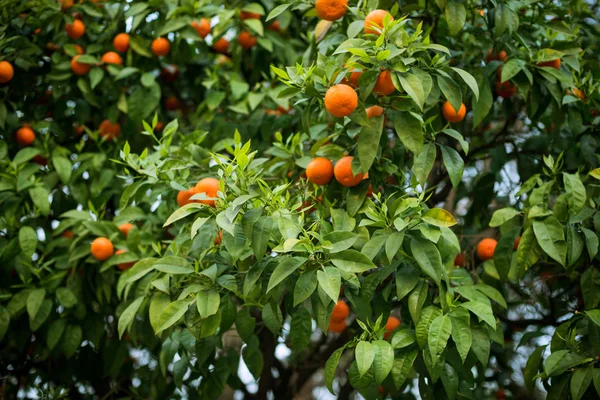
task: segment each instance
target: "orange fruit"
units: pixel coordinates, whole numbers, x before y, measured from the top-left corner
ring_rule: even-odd
[[[73,238],[74,235],[72,231],[71,230],[67,230],[62,233],[62,237],[68,238],[69,239]]]
[[[65,27],[68,36],[73,39],[77,39],[81,38],[84,34],[86,29],[85,25],[81,20],[75,19],[72,24],[66,24]]]
[[[172,111],[179,109],[181,107],[181,103],[179,99],[175,96],[169,96],[164,100],[164,105],[167,110]]]
[[[463,254],[461,253],[459,253],[455,258],[454,262],[454,266],[459,267],[463,267],[465,264],[465,258]]]
[[[118,52],[126,52],[129,48],[129,44],[130,38],[128,34],[124,33],[119,33],[113,40],[113,45]]]
[[[33,32],[34,35],[38,35],[41,31],[41,28],[36,28]]]
[[[347,10],[348,0],[316,0],[315,5],[316,11],[318,16],[322,19],[328,21],[334,21],[339,19],[344,16]]]
[[[215,245],[219,245],[222,241],[223,235],[222,230],[219,230],[218,234],[215,239],[214,243]]]
[[[211,29],[209,20],[205,18],[203,18],[199,20],[201,21],[193,21],[191,24],[192,28],[195,29],[199,36],[203,37],[204,38],[210,34]]]
[[[82,55],[84,52],[84,48],[80,45],[76,44],[74,45],[73,45],[75,49],[78,54],[78,55]]]
[[[127,222],[127,223],[122,224],[117,228],[119,229],[121,233],[123,233],[125,237],[127,237],[129,232],[134,226],[132,223]]]
[[[126,270],[132,267],[135,263],[136,262],[127,262],[125,263],[117,264],[117,267],[122,271]],[[116,255],[122,254],[127,252],[127,250],[120,249],[115,252]]]
[[[479,9],[478,12],[481,17],[484,17],[484,11],[483,9]]]
[[[355,176],[352,171],[352,162],[354,157],[350,156],[346,156],[338,160],[334,168],[334,174],[337,181],[344,186],[348,187],[352,187],[357,185],[363,180],[364,176],[362,172]]]
[[[352,114],[358,105],[358,96],[353,88],[344,84],[337,84],[328,89],[325,95],[324,101],[325,107],[329,113],[335,117],[344,117]]]
[[[281,26],[279,21],[277,20],[274,21],[274,22],[267,26],[267,30],[270,30],[276,32],[281,32]]]
[[[505,99],[509,98],[515,95],[517,91],[517,87],[509,81],[501,82],[496,80],[495,85],[495,90],[497,95]]]
[[[100,123],[98,129],[100,137],[106,137],[107,140],[110,141],[120,136],[120,132],[121,128],[118,122],[112,123],[110,120],[106,119]]]
[[[177,66],[173,64],[171,64],[162,69],[161,74],[162,77],[168,82],[172,82],[176,80],[178,78],[179,74],[179,70]]]
[[[386,15],[389,15],[390,22],[393,21],[393,18],[389,12],[385,10],[378,9],[369,13],[365,19],[364,26],[364,32],[367,34],[373,34],[380,35],[380,32],[377,31],[376,28],[383,29],[383,21]]]
[[[92,256],[98,260],[101,261],[107,260],[109,258],[113,255],[114,249],[112,242],[108,238],[104,237],[97,237],[91,244],[91,248],[90,248]]]
[[[329,327],[328,325],[328,330],[329,332],[338,333],[342,333],[346,328],[346,321],[344,320],[338,321],[330,320]]]
[[[35,140],[35,134],[33,130],[29,127],[28,126],[24,126],[17,130],[16,135],[15,133],[15,138],[18,144],[22,146],[29,146],[33,144]]]
[[[538,63],[537,66],[542,67],[550,67],[555,69],[559,69],[561,64],[561,59],[559,58],[554,60],[543,62]]]
[[[182,207],[185,205],[190,203],[190,197],[197,193],[193,187],[191,189],[179,191],[177,197],[177,202],[180,207]]]
[[[385,330],[384,339],[388,339],[391,334],[397,327],[401,325],[401,320],[393,316],[390,316],[387,321],[385,326]]]
[[[118,53],[114,52],[111,51],[106,53],[102,56],[101,61],[105,64],[112,64],[121,65],[122,63],[121,57]]]
[[[38,164],[42,166],[46,166],[47,164],[47,159],[44,157],[40,155],[37,155],[31,160]]]
[[[9,82],[13,78],[14,74],[14,70],[12,64],[11,64],[7,61],[0,61],[0,83],[4,84],[5,83]]]
[[[162,121],[158,121],[154,130],[159,132],[163,130],[165,126],[165,125]]]
[[[444,117],[448,122],[455,123],[461,122],[465,118],[466,112],[466,106],[462,103],[457,113],[448,100],[446,101],[442,108],[442,112]]]
[[[497,244],[497,241],[491,238],[485,238],[478,243],[477,248],[477,256],[481,261],[485,261],[493,258],[495,249]]]
[[[59,3],[61,3],[61,10],[64,11],[72,7],[74,3],[74,0],[58,0]]]
[[[170,51],[170,45],[169,41],[165,38],[158,38],[153,41],[151,47],[152,49],[152,53],[157,56],[166,56]]]
[[[243,49],[247,50],[255,46],[257,42],[257,38],[256,38],[246,31],[240,33],[238,37],[238,41]]]
[[[92,65],[83,63],[77,62],[77,60],[80,56],[81,55],[77,55],[71,59],[71,68],[73,72],[77,75],[83,75],[87,74],[90,70]]]
[[[496,60],[505,61],[507,58],[507,51],[503,50],[496,54],[493,53],[493,49],[489,49],[486,59],[486,63],[488,63],[488,64],[492,61]]]
[[[376,105],[376,106],[369,107],[366,109],[367,117],[370,118],[371,118],[383,115],[384,111],[385,110],[381,107]]]
[[[214,50],[218,53],[225,54],[227,54],[230,43],[228,40],[222,37],[217,41],[215,42],[213,46]]]
[[[253,19],[260,19],[261,15],[257,13],[245,11],[241,11],[240,15],[240,19],[242,20]]]
[[[212,178],[203,178],[196,184],[195,189],[195,193],[205,193],[207,197],[216,198],[219,191],[220,191],[219,186],[219,180]],[[199,200],[200,203],[215,207],[215,200]]]
[[[513,245],[513,249],[516,250],[517,250],[520,243],[521,237],[522,236],[518,236],[515,240]]]
[[[582,100],[585,101],[585,97],[584,92],[577,88],[573,88],[572,90],[568,89],[566,93],[567,95],[571,95],[577,97]]]
[[[311,160],[308,164],[306,168],[306,174],[309,181],[315,184],[320,185],[324,185],[329,183],[333,177],[334,173],[333,169],[333,165],[330,160],[322,157],[318,157]]]
[[[331,315],[331,320],[337,322],[343,321],[344,320],[348,317],[350,310],[348,306],[344,301],[340,300],[339,300],[334,307],[334,308]]]
[[[394,85],[391,77],[391,73],[388,71],[382,71],[378,76],[375,86],[373,88],[373,92],[377,94],[386,96],[392,94],[396,89]]]

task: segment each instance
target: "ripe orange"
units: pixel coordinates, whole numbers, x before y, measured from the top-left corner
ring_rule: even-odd
[[[33,144],[35,140],[35,134],[33,130],[29,127],[28,126],[24,126],[17,130],[15,137],[16,140],[19,145],[24,146],[29,146]]]
[[[519,246],[521,238],[521,236],[518,236],[515,240],[513,246],[513,250],[517,250]]]
[[[158,121],[154,130],[158,132],[162,131],[164,129],[165,125],[162,121]]]
[[[199,20],[201,21],[193,21],[191,24],[192,28],[195,29],[199,36],[203,37],[204,38],[210,34],[210,23],[208,19],[204,18],[203,18]]]
[[[353,175],[352,170],[352,162],[354,157],[350,156],[346,156],[338,160],[334,168],[334,174],[337,181],[344,186],[348,187],[352,187],[357,185],[363,180],[364,176],[362,172],[357,175]]]
[[[91,248],[90,248],[92,256],[98,260],[101,261],[107,260],[109,258],[113,255],[114,249],[112,242],[108,238],[104,237],[97,237],[91,244]]]
[[[33,158],[32,160],[36,163],[42,166],[46,166],[47,164],[47,159],[39,154],[34,157]]]
[[[381,107],[376,105],[377,106],[368,107],[366,110],[367,116],[369,119],[375,117],[383,115],[384,111],[385,110]]]
[[[73,72],[77,75],[83,75],[87,74],[90,70],[92,65],[83,63],[77,62],[77,60],[80,56],[81,55],[77,55],[71,59],[71,68]]]
[[[85,25],[81,20],[75,19],[72,24],[66,24],[65,27],[68,36],[73,39],[77,39],[81,38],[84,34],[86,29]]]
[[[465,258],[463,254],[461,253],[459,253],[455,258],[454,262],[454,266],[459,267],[463,267],[465,264]]]
[[[274,21],[274,22],[267,26],[267,29],[276,32],[281,32],[281,26],[279,21],[277,20]]]
[[[128,34],[124,33],[121,33],[116,36],[115,37],[113,41],[113,45],[118,52],[126,52],[129,48],[129,44],[130,38]]]
[[[484,17],[484,11],[483,9],[479,9],[478,12],[481,17]]]
[[[164,105],[167,110],[172,111],[179,109],[181,107],[181,103],[179,99],[175,96],[170,95],[166,98],[164,102]]]
[[[218,53],[225,54],[227,54],[230,43],[228,40],[222,37],[217,41],[215,42],[213,46],[214,50]]]
[[[122,63],[121,57],[118,53],[114,52],[111,51],[106,53],[102,56],[101,61],[105,64],[112,64],[121,65]]]
[[[177,197],[177,202],[180,207],[182,207],[185,205],[190,203],[190,197],[196,194],[195,188],[193,186],[191,189],[179,191]]]
[[[195,189],[195,193],[205,193],[207,197],[216,198],[219,191],[219,180],[212,178],[203,178],[196,184]],[[199,200],[200,203],[209,205],[214,207],[215,203],[215,200]]]
[[[337,322],[332,319],[329,324],[328,329],[329,332],[337,333],[341,333],[347,328],[345,319],[338,322]]]
[[[486,63],[488,64],[492,61],[496,60],[505,61],[507,58],[507,51],[503,50],[496,54],[493,53],[493,49],[489,49],[486,59]]]
[[[495,249],[497,244],[497,241],[491,238],[485,238],[478,243],[477,248],[477,255],[480,260],[485,261],[493,258]]]
[[[118,228],[124,235],[126,237],[127,237],[129,232],[134,226],[132,223],[126,222],[128,223],[121,224]]]
[[[386,96],[392,94],[396,89],[394,85],[391,77],[391,73],[388,71],[382,71],[378,76],[375,86],[373,88],[373,92],[377,94]]]
[[[339,19],[343,17],[347,10],[348,0],[316,0],[315,5],[316,11],[318,16],[322,19],[328,21],[334,21]]]
[[[495,85],[495,90],[497,95],[505,99],[509,98],[515,95],[517,91],[517,87],[509,81],[501,82],[496,80]]]
[[[324,100],[325,107],[330,114],[336,117],[344,117],[352,114],[358,105],[358,96],[353,88],[344,84],[340,84],[330,87],[326,92]]]
[[[161,74],[162,77],[168,82],[172,82],[176,80],[178,78],[179,74],[179,70],[177,66],[173,64],[171,64],[162,69]]]
[[[61,3],[61,10],[64,11],[65,11],[73,6],[74,2],[74,0],[58,0],[59,3]]]
[[[343,321],[344,320],[348,317],[350,310],[348,306],[344,301],[340,300],[339,300],[334,307],[333,312],[332,310],[331,320],[337,322]]]
[[[559,69],[561,64],[561,59],[559,58],[554,60],[543,62],[538,63],[537,66],[542,67],[550,67],[555,69]]]
[[[169,41],[165,38],[158,38],[153,41],[151,46],[152,48],[152,53],[157,56],[166,56],[170,51],[170,45]]]
[[[334,174],[333,169],[333,165],[330,160],[322,157],[318,157],[311,160],[308,164],[306,168],[306,174],[309,181],[315,184],[320,185],[324,185],[329,183],[333,177]]]
[[[401,320],[393,316],[390,316],[387,321],[385,326],[385,330],[384,339],[388,339],[392,332],[401,324]]]
[[[365,19],[364,26],[364,32],[367,34],[373,34],[380,35],[380,32],[377,31],[376,28],[383,29],[383,21],[386,15],[389,15],[390,22],[393,21],[393,18],[389,12],[385,10],[378,9],[369,13]]]
[[[73,238],[74,235],[72,231],[71,230],[67,230],[62,233],[62,236],[69,239]]]
[[[125,263],[117,264],[117,267],[122,271],[124,271],[132,267],[135,263],[136,262],[127,262]],[[120,249],[115,252],[116,255],[122,254],[127,252],[127,250]]]
[[[13,79],[14,74],[14,70],[12,64],[11,64],[7,61],[0,61],[0,83],[3,84],[8,82]]]
[[[260,14],[246,11],[241,11],[240,15],[240,19],[242,20],[253,19],[260,19],[261,15]]]
[[[101,122],[98,128],[100,137],[106,137],[107,140],[110,141],[120,136],[120,132],[121,130],[120,126],[118,122],[112,123],[110,120],[106,119]]]
[[[257,38],[256,38],[246,31],[240,33],[238,37],[238,41],[243,49],[247,50],[255,46],[257,42]]]
[[[461,122],[465,118],[466,112],[466,106],[462,103],[457,113],[451,104],[447,100],[442,107],[442,112],[444,117],[448,122],[455,123]]]
[[[74,47],[76,51],[79,55],[82,55],[84,53],[84,49],[81,45],[75,44]]]
[[[570,89],[569,88],[566,92],[567,95],[571,95],[577,97],[582,100],[585,101],[585,97],[584,92],[577,88],[573,88],[572,90]]]
[[[222,241],[223,237],[223,235],[222,230],[219,230],[218,234],[215,239],[214,244],[218,246]]]

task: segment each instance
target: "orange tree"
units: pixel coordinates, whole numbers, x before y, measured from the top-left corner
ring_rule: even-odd
[[[600,309],[598,258],[600,154],[598,147],[598,21],[596,5],[583,2],[365,1],[326,0],[285,2],[0,0],[0,157],[0,395],[8,398],[34,395],[61,398],[206,398],[239,392],[244,398],[293,397],[299,395],[378,398],[597,398],[600,388]]]

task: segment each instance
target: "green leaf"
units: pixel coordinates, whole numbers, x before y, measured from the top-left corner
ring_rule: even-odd
[[[478,79],[480,92],[480,96],[478,100],[472,103],[473,111],[473,127],[479,126],[489,113],[492,107],[494,99],[493,98],[491,89],[487,75],[482,73],[478,73]]]
[[[58,300],[62,306],[66,308],[70,308],[75,306],[76,305],[78,301],[75,295],[70,288],[62,287],[62,288],[58,288],[56,291],[56,295]]]
[[[297,270],[301,266],[308,260],[302,257],[291,257],[289,258],[283,258],[273,272],[270,278],[267,289],[267,294],[272,289]]]
[[[552,216],[542,221],[536,220],[533,221],[533,230],[540,246],[545,253],[564,267],[566,262],[567,245],[564,239],[564,233],[562,229],[562,226],[558,220]]]
[[[600,310],[589,310],[584,313],[590,318],[591,322],[592,321],[597,325],[600,327]]]
[[[447,146],[440,145],[444,163],[448,172],[452,185],[456,188],[460,184],[462,177],[464,169],[464,162],[457,151]]]
[[[185,313],[188,310],[188,306],[196,299],[190,299],[186,299],[178,300],[169,304],[161,313],[157,324],[159,327],[157,334],[167,329],[177,322]]]
[[[13,164],[17,167],[22,164],[30,160],[39,154],[39,150],[37,148],[31,147],[27,147],[18,151],[13,160]]]
[[[68,184],[70,180],[72,169],[72,165],[70,161],[66,157],[62,156],[52,156],[52,162],[60,179],[63,184]]]
[[[29,189],[29,194],[34,204],[43,216],[47,217],[50,211],[50,207],[49,196],[50,194],[46,188],[41,186],[36,186],[36,187]]]
[[[501,78],[500,81],[505,82],[512,78],[520,72],[526,65],[525,61],[518,59],[511,59],[505,63],[502,68]]]
[[[516,216],[521,214],[520,212],[511,207],[507,207],[495,211],[493,215],[489,224],[490,227],[498,227],[502,225]]]
[[[364,171],[368,171],[371,167],[376,157],[379,150],[379,144],[383,128],[384,119],[383,115],[369,119],[369,125],[363,127],[359,133],[358,154],[363,172]]]
[[[423,350],[428,342],[428,338],[430,327],[433,321],[438,317],[442,315],[442,311],[438,307],[434,306],[430,306],[425,308],[421,311],[420,316],[416,325],[415,329],[417,342],[419,346]]]
[[[393,349],[398,349],[406,347],[416,342],[415,332],[411,330],[405,329],[400,329],[394,333],[392,338],[391,343]]]
[[[8,311],[4,306],[0,306],[0,342],[2,341],[5,335],[8,330],[10,323],[10,315]],[[50,329],[49,334],[50,336],[51,330],[51,329]]]
[[[32,290],[28,297],[26,305],[28,314],[30,319],[34,319],[39,310],[41,305],[45,298],[46,290],[42,288],[38,289]]]
[[[442,263],[440,254],[436,246],[428,240],[420,239],[412,239],[410,245],[413,256],[423,273],[424,273],[430,277],[439,285],[442,277]]]
[[[132,322],[144,299],[142,295],[132,302],[123,312],[120,316],[118,322],[118,328],[119,338],[121,338],[126,329],[129,327]]]
[[[167,256],[163,258],[156,261],[153,265],[156,270],[169,274],[190,274],[194,272],[194,270],[186,259],[182,257],[174,256]]]
[[[167,21],[163,24],[161,29],[158,35],[163,36],[171,32],[176,31],[188,25],[189,21],[185,18],[178,18],[174,19],[171,19]]]
[[[597,234],[591,230],[582,227],[581,229],[584,234],[586,241],[586,245],[590,259],[590,260],[594,258],[598,252],[599,246],[599,242]]]
[[[317,287],[317,270],[311,269],[301,274],[297,281],[295,286],[293,295],[294,297],[294,301],[293,305],[295,306],[301,303],[311,296]]]
[[[67,358],[71,358],[76,352],[79,348],[81,344],[82,340],[82,328],[78,325],[69,324],[66,328],[60,342],[62,346],[62,351]]]
[[[438,208],[428,209],[422,216],[422,219],[426,222],[433,225],[440,227],[449,227],[457,224],[456,220],[453,215],[444,209]]]
[[[472,91],[475,97],[475,101],[479,101],[479,88],[475,79],[471,74],[466,71],[459,68],[451,67],[451,69],[457,73],[469,87]]]
[[[324,375],[325,383],[330,392],[335,395],[332,385],[333,381],[335,377],[335,373],[339,362],[340,357],[345,349],[345,347],[341,347],[343,348],[336,349],[331,355],[327,361],[325,365]]]
[[[457,373],[453,367],[449,363],[444,363],[444,373],[442,373],[440,377],[446,393],[448,397],[448,400],[454,400],[457,394],[459,386],[459,378]]]
[[[19,241],[19,245],[24,256],[29,259],[33,256],[37,247],[38,240],[37,235],[34,229],[28,226],[22,226],[19,231],[18,236]]]
[[[279,5],[272,10],[271,11],[268,16],[267,15],[266,22],[267,22],[275,18],[279,15],[285,11],[291,6],[294,4],[292,3],[286,3],[288,4],[283,4]]]
[[[573,266],[581,256],[585,245],[582,235],[578,232],[577,228],[572,225],[568,225],[567,230],[567,248],[568,246],[567,254],[568,266]]]
[[[361,378],[369,369],[373,363],[375,355],[375,352],[372,344],[364,340],[357,343],[355,350],[355,355],[358,371]]]
[[[289,335],[292,347],[296,351],[300,351],[307,348],[307,347],[310,342],[310,338],[312,331],[311,317],[307,308],[301,307],[292,315],[290,326],[290,331]]]
[[[447,135],[457,140],[461,145],[465,154],[468,154],[469,148],[469,144],[459,132],[453,129],[447,128],[442,131],[442,132]]]
[[[377,384],[381,384],[384,380],[390,373],[393,366],[394,356],[394,351],[392,347],[389,342],[382,340],[377,340],[372,342],[372,346],[374,353],[374,357],[373,361],[375,381]]]
[[[425,187],[425,184],[435,162],[436,156],[436,145],[432,143],[428,143],[423,145],[421,152],[417,156],[414,161],[413,169],[419,183],[423,187]]]
[[[263,216],[258,219],[254,224],[252,231],[252,237],[251,246],[256,257],[258,261],[262,260],[267,250],[268,244],[270,238],[273,222],[272,217],[268,216]]]
[[[463,364],[465,362],[472,344],[472,332],[469,324],[470,318],[468,311],[456,308],[450,315],[452,327],[451,335]],[[465,311],[465,313],[460,312]]]
[[[251,316],[248,307],[243,307],[237,314],[236,318],[235,323],[238,333],[244,342],[249,343],[254,334],[256,323],[255,318]]]
[[[517,250],[517,265],[525,270],[526,270],[531,266],[536,263],[539,258],[541,249],[538,244],[532,227],[528,227],[525,231],[522,236]]]
[[[575,371],[571,378],[570,385],[570,392],[573,400],[580,400],[583,396],[587,390],[592,380],[594,373],[594,368],[589,366],[584,368],[580,368]]]
[[[471,328],[472,338],[472,350],[476,357],[483,366],[487,366],[489,360],[490,350],[490,339],[488,331],[485,327],[478,326],[474,326]]]
[[[356,233],[348,231],[335,230],[335,231],[328,233],[323,236],[323,240],[331,242],[334,248],[329,249],[329,253],[336,253],[341,251],[346,250],[353,246],[359,237]]]
[[[388,236],[385,245],[385,249],[386,255],[390,264],[391,264],[393,259],[398,252],[401,247],[404,240],[404,233],[400,232],[394,232]]]
[[[259,341],[257,337],[253,336],[247,346],[245,346],[242,352],[244,362],[247,366],[252,375],[255,379],[259,379],[260,376],[264,367],[264,359],[261,350],[259,346]]]
[[[262,317],[266,327],[275,335],[279,335],[280,332],[283,325],[283,316],[281,311],[279,307],[275,301],[271,300],[263,307],[262,312]]]
[[[348,273],[361,273],[376,267],[368,257],[361,253],[355,250],[346,250],[333,254],[330,257],[331,263],[342,271]]]
[[[452,323],[450,318],[446,315],[441,315],[434,319],[429,327],[428,340],[429,351],[434,364],[436,364],[438,359],[444,351],[446,347],[452,331]]]
[[[459,110],[462,104],[462,94],[460,86],[456,82],[450,78],[442,75],[437,76],[438,85],[444,96],[450,103],[455,110]]]
[[[408,302],[409,312],[414,323],[416,324],[419,319],[422,307],[427,297],[428,291],[428,285],[421,280],[411,293],[408,298]]]
[[[92,68],[90,72],[89,71],[90,82],[90,86],[92,90],[101,82],[104,76],[104,70],[100,68]]]
[[[54,321],[50,324],[46,338],[46,345],[51,352],[59,342],[67,325],[67,320],[62,318]],[[0,333],[0,341],[2,337]]]
[[[545,345],[536,348],[529,357],[527,361],[525,369],[523,375],[525,384],[530,394],[534,393],[536,375],[537,377],[543,353],[546,348]]]
[[[486,323],[494,330],[496,330],[496,320],[494,316],[490,305],[486,304],[476,301],[470,301],[460,304],[460,306],[465,308],[473,313],[482,321]]]
[[[519,26],[519,18],[517,14],[510,8],[506,4],[502,3],[498,3],[495,9],[495,33],[497,38],[507,31],[510,34],[517,31]]]
[[[169,305],[170,301],[169,296],[163,293],[155,293],[152,297],[149,308],[149,321],[155,333],[159,331],[160,325],[160,316],[163,310]]]
[[[569,369],[581,364],[593,361],[593,358],[587,358],[577,353],[572,352],[568,350],[557,350],[559,351],[552,352],[546,360],[544,364],[544,371],[548,377],[552,377],[560,375]]]
[[[395,112],[390,114],[396,133],[406,148],[410,151],[416,154],[420,154],[424,147],[423,144],[424,141],[421,122],[409,113],[405,112]],[[434,150],[434,160],[435,158],[435,148]]]
[[[44,299],[37,312],[34,318],[30,318],[30,328],[32,332],[36,332],[43,324],[50,315],[52,311],[53,307],[53,302],[48,299]]]
[[[325,267],[323,271],[317,271],[317,278],[319,286],[334,302],[337,302],[339,296],[341,284],[341,276],[340,272],[337,268],[331,267]]]
[[[218,292],[214,290],[204,290],[196,294],[196,300],[197,308],[201,318],[206,318],[212,315],[216,314],[219,309],[220,303],[220,297]]]
[[[568,200],[569,210],[570,214],[574,215],[580,212],[584,207],[587,195],[586,194],[586,190],[578,174],[570,174],[565,172],[563,175],[563,180]]]
[[[466,21],[466,10],[463,4],[457,1],[453,0],[448,0],[445,9],[445,13],[446,21],[448,25],[449,31],[451,35],[455,35],[461,31]]]
[[[422,111],[424,106],[425,100],[425,95],[423,87],[420,79],[416,75],[408,73],[398,73],[397,76],[401,85],[404,90],[419,107]]]
[[[402,386],[408,377],[411,371],[416,358],[418,354],[418,350],[416,349],[409,350],[405,349],[401,349],[395,356],[394,361],[391,373],[396,389],[399,390]]]
[[[414,268],[409,264],[405,264],[396,272],[396,282],[397,296],[398,300],[401,300],[413,290],[419,282],[420,278],[420,272]]]

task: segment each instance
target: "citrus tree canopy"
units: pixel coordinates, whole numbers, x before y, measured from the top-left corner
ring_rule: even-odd
[[[579,0],[255,0],[0,0],[0,398],[163,399],[598,399],[600,395],[600,91],[600,12],[598,2]]]

